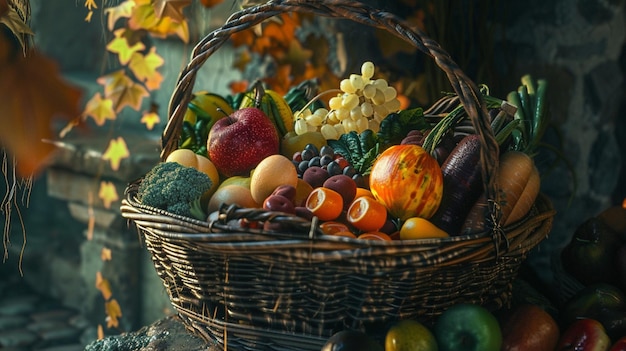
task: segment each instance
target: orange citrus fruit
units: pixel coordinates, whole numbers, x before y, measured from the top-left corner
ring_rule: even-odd
[[[420,217],[411,217],[406,220],[402,225],[400,231],[400,239],[403,240],[415,239],[436,238],[445,238],[450,236],[446,232],[436,226],[428,220]]]
[[[356,199],[362,196],[368,196],[373,198],[374,197],[371,191],[367,189],[358,187],[356,192],[355,199]]]
[[[387,211],[385,206],[377,201],[375,198],[367,196],[362,196],[354,200],[347,211],[347,218],[348,222],[361,231],[366,232],[378,231],[385,223],[387,216]]]
[[[340,232],[346,231],[350,231],[349,227],[345,224],[341,222],[337,221],[328,221],[321,223],[319,226],[322,231],[326,234],[334,234]]]
[[[328,221],[333,220],[339,217],[343,209],[343,200],[340,194],[332,189],[321,187],[313,189],[307,198],[305,206],[309,210],[322,221]]]
[[[362,234],[358,236],[358,239],[370,240],[391,241],[392,241],[391,237],[387,234],[382,232],[374,231],[370,232],[367,232]]]
[[[338,236],[347,237],[356,239],[357,237],[355,234],[350,231],[340,231],[332,234],[330,235]]]

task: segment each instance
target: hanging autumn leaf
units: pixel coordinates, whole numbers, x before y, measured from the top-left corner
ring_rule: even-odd
[[[114,32],[114,38],[107,44],[106,49],[113,53],[117,53],[119,61],[122,65],[128,64],[134,54],[140,51],[145,49],[145,45],[141,42],[137,42],[131,45],[129,44],[128,39],[125,35],[128,29],[119,29]]]
[[[19,42],[25,54],[29,47],[29,36],[34,34],[30,28],[25,22],[24,14],[20,14],[17,8],[8,5],[5,0],[0,0],[0,2],[4,2],[6,8],[0,16],[0,24],[6,26],[9,30]],[[25,10],[29,11],[28,9]]]
[[[106,209],[110,209],[112,203],[119,200],[119,197],[115,186],[112,182],[108,181],[101,181],[98,196],[102,200],[103,204]]]
[[[100,340],[104,339],[104,332],[103,328],[101,324],[98,324],[97,329],[97,340]]]
[[[275,74],[262,80],[265,82],[274,90],[283,96],[292,85],[291,70],[291,66],[287,65],[280,65],[276,67]]]
[[[132,54],[129,64],[130,69],[138,80],[144,82],[150,81],[152,77],[161,75],[157,72],[157,68],[163,65],[164,59],[156,53],[156,48],[152,46],[148,53],[144,55],[136,52]]]
[[[106,120],[114,120],[118,117],[113,108],[113,101],[110,99],[103,99],[101,94],[98,91],[86,104],[85,109],[83,112],[83,117],[85,118],[90,117],[94,119],[95,123],[99,126],[105,125]]]
[[[164,39],[170,35],[176,34],[184,43],[189,43],[189,29],[187,21],[176,22],[168,17],[163,17],[156,25],[148,29],[150,34],[155,37]]]
[[[128,22],[128,28],[137,31],[142,29],[147,31],[155,37],[164,38],[170,35],[175,34],[186,43],[189,41],[189,29],[186,19],[179,22],[173,21],[171,17],[166,16],[162,17],[158,17],[150,0],[135,0],[136,6],[133,10]]]
[[[112,258],[112,250],[108,248],[104,247],[103,247],[101,251],[101,257],[102,261],[110,261]]]
[[[102,276],[101,272],[97,272],[96,275],[95,287],[100,291],[105,301],[110,299],[112,295],[109,281]]]
[[[143,114],[141,120],[139,121],[147,126],[145,127],[149,130],[153,130],[154,126],[159,123],[160,123],[160,119],[157,113],[155,112],[150,111]]]
[[[191,4],[192,0],[154,0],[153,6],[156,16],[160,19],[164,17],[168,17],[177,22],[182,22],[185,18],[183,14],[183,8]]]
[[[119,70],[98,78],[97,82],[104,86],[104,97],[113,100],[113,109],[117,112],[121,111],[125,106],[129,106],[137,111],[140,109],[144,97],[149,97],[149,92],[141,84],[137,83],[127,76],[124,70]]]
[[[43,139],[51,140],[55,139],[55,132],[52,127],[54,120],[69,120],[80,115],[80,103],[81,91],[63,80],[58,71],[56,63],[37,52],[33,51],[26,56],[18,55],[11,60],[5,61],[0,60],[0,126],[0,142],[17,160],[16,168],[19,175],[26,177],[39,172],[47,159],[55,149],[51,143],[44,143]],[[0,35],[0,48],[7,39],[4,35]]]
[[[131,15],[135,7],[135,1],[127,0],[122,2],[116,6],[105,9],[104,13],[108,15],[107,22],[107,27],[109,31],[113,31],[115,27],[115,23],[122,18],[129,18]]]
[[[244,80],[240,80],[238,81],[234,81],[229,84],[229,89],[230,87],[231,94],[235,95],[236,94],[246,92],[248,89],[249,84],[248,81]]]
[[[151,0],[135,0],[135,5],[128,20],[128,28],[132,30],[140,30],[142,29],[147,30],[157,25],[160,19],[156,15],[154,8],[151,3]]]
[[[307,65],[311,58],[313,54],[313,50],[305,49],[298,40],[291,41],[287,52],[281,57],[277,57],[277,60],[282,64],[286,64],[291,66],[294,75],[301,75],[305,72]]]
[[[112,170],[117,171],[119,168],[122,159],[124,159],[130,156],[130,153],[128,149],[125,141],[121,136],[116,139],[112,139],[102,157],[102,159],[110,161],[110,165]]]
[[[122,317],[122,314],[120,306],[116,299],[112,299],[109,301],[105,302],[105,312],[107,315],[107,328],[117,328],[119,325],[119,318]]]
[[[85,2],[84,7],[87,8],[88,12],[88,13],[85,19],[86,22],[90,22],[93,15],[93,10],[98,8],[94,0],[85,0]]]

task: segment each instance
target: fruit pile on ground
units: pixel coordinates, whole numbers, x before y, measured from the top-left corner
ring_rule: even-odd
[[[255,208],[310,219],[318,217],[323,234],[370,240],[397,241],[453,237],[487,231],[490,205],[481,172],[481,143],[457,98],[450,94],[427,110],[417,107],[402,106],[397,91],[384,80],[374,78],[375,68],[371,62],[365,62],[360,72],[341,81],[339,89],[325,91],[310,99],[295,87],[284,97],[258,83],[247,93],[226,97],[204,92],[194,95],[184,119],[178,147],[163,163],[177,163],[194,171],[186,171],[186,178],[176,180],[177,187],[163,187],[163,179],[152,178],[157,185],[142,184],[139,195],[148,204],[181,215],[209,222],[223,205]],[[546,82],[524,77],[520,88],[502,101],[483,92],[500,155],[497,177],[502,226],[513,224],[526,216],[538,196],[540,181],[533,159],[547,123],[544,105]],[[558,340],[553,330],[529,330],[526,313],[547,315],[534,309],[513,314],[509,323],[500,325],[490,320],[491,314],[471,306],[453,306],[431,327],[407,320],[389,329],[386,350],[437,350],[472,349],[454,344],[466,342],[456,333],[466,333],[485,351],[516,343],[530,333],[537,339],[545,332],[544,349],[554,349]],[[585,272],[575,277],[585,284],[603,282],[624,288],[626,259],[624,239],[608,236],[594,223],[588,223],[586,231],[564,250],[563,261],[573,272]],[[615,341],[618,334],[599,315],[572,313],[567,327],[583,329],[575,335],[590,335],[601,330],[591,321],[599,321]],[[282,231],[280,224],[241,221],[239,225],[271,231]],[[162,193],[170,189],[192,189],[151,202],[156,197],[150,191]],[[561,344],[568,342],[569,330],[561,323]],[[621,313],[610,321],[626,326],[626,317]],[[621,269],[606,270],[608,259]],[[620,311],[626,307],[621,296],[617,305]],[[424,346],[408,347],[415,339]],[[516,350],[541,348],[517,348],[510,346],[502,349]],[[201,179],[202,185],[190,183],[192,179]],[[604,248],[591,247],[598,240]],[[406,335],[419,335],[408,342]]]

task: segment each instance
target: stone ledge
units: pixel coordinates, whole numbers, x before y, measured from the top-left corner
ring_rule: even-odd
[[[150,325],[144,327],[137,331],[117,336],[110,336],[103,339],[92,342],[86,346],[85,351],[116,351],[120,350],[133,351],[159,351],[174,350],[197,351],[221,351],[218,346],[206,344],[202,339],[189,333],[185,328],[181,320],[176,316],[161,319]]]
[[[160,140],[147,134],[137,133],[127,133],[122,135],[130,152],[130,156],[121,160],[120,167],[117,171],[112,170],[108,162],[101,158],[108,145],[110,138],[100,135],[92,136],[88,135],[69,137],[60,141],[53,142],[58,146],[50,167],[55,168],[68,169],[73,172],[117,180],[124,182],[129,182],[143,175],[159,161],[160,147]]]

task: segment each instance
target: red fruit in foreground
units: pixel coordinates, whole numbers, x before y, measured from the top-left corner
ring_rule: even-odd
[[[626,336],[623,337],[615,342],[609,350],[610,351],[626,351]]]
[[[271,195],[267,197],[263,204],[263,208],[270,211],[281,212],[289,213],[294,214],[296,213],[295,208],[293,202],[283,195],[279,195],[275,194],[276,195]]]
[[[261,110],[254,108],[244,108],[237,110],[227,117],[219,119],[210,130],[207,143],[209,157],[221,174],[227,177],[238,175],[247,175],[262,159],[279,152],[279,136],[273,124]]]
[[[294,186],[290,185],[279,185],[272,193],[272,195],[281,195],[285,197],[291,201],[292,203],[295,201],[296,193],[296,189]]]
[[[610,345],[610,340],[604,328],[601,323],[593,319],[579,319],[572,323],[565,331],[562,335],[557,346],[556,351],[569,351],[573,350],[580,351],[607,351]]]
[[[339,193],[343,200],[344,207],[346,210],[354,199],[356,195],[357,186],[355,181],[350,177],[346,175],[340,174],[342,175],[335,175],[330,177],[323,182],[323,187],[331,189]]]
[[[559,328],[556,322],[552,316],[539,306],[527,304],[517,307],[503,325],[502,332],[503,336],[502,351],[553,351],[559,340]]]

